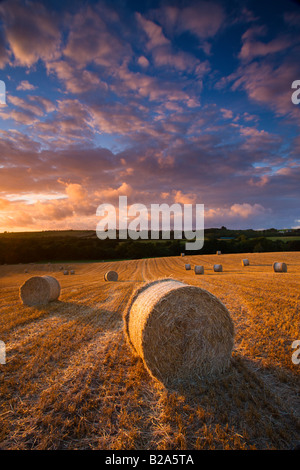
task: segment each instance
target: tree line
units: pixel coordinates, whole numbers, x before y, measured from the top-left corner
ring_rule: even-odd
[[[0,234],[0,264],[8,264],[65,261],[97,261],[176,256],[185,251],[185,240],[172,239],[168,240],[109,240],[100,240],[96,237],[80,237],[55,234],[48,233],[45,237],[45,233],[26,234]],[[245,233],[236,234],[230,239],[228,231],[218,232],[212,231],[206,233],[204,245],[200,251],[189,251],[185,254],[215,254],[217,250],[226,253],[241,253],[295,251],[300,251],[300,239],[287,241],[278,239],[272,240],[264,236],[255,236],[247,237]],[[219,237],[221,233],[229,238],[225,240]]]

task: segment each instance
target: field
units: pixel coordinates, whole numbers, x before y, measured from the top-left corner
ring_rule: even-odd
[[[161,450],[222,449],[293,449],[300,444],[300,410],[299,389],[300,365],[292,362],[292,342],[300,339],[300,252],[212,255],[145,259],[99,263],[72,263],[76,275],[64,276],[58,265],[14,265],[0,266],[0,339],[6,343],[6,364],[0,365],[0,449],[157,449]],[[204,288],[217,296],[229,308],[235,327],[235,345],[230,370],[216,381],[200,381],[196,386],[168,389],[148,375],[140,359],[133,356],[123,336],[122,313],[134,288],[142,283],[161,277],[172,277]],[[62,292],[59,300],[42,307],[25,307],[19,300],[19,288],[26,279],[33,275],[42,275],[47,273],[54,276],[61,282]],[[184,269],[185,262],[204,265],[206,274],[199,276]],[[273,273],[272,261],[285,261],[288,266],[288,273]],[[118,271],[119,282],[104,282],[103,275],[109,268]],[[216,263],[223,263],[224,273],[214,273],[212,267]],[[247,257],[250,261],[250,267],[242,267],[241,259]]]

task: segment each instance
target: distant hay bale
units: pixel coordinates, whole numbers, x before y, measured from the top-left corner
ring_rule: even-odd
[[[273,264],[273,268],[274,272],[287,272],[287,267],[286,263],[282,262],[274,262]]]
[[[217,255],[221,255],[221,251],[217,251],[216,253]]]
[[[64,269],[63,266],[60,266],[59,269],[61,271]]]
[[[109,271],[105,273],[104,277],[105,281],[117,281],[118,279],[118,273],[114,271]]]
[[[198,287],[189,285],[173,279],[161,279],[143,285],[133,293],[127,307],[124,312],[124,332],[134,354],[140,357],[143,361],[147,370],[152,376],[166,384],[185,382],[192,382],[200,378],[215,377],[229,367],[234,343],[234,326],[229,312],[220,300],[210,293]]]
[[[181,253],[181,256],[184,257],[185,255],[185,253]]]
[[[223,268],[221,264],[215,264],[213,268],[214,270],[214,272],[222,272],[223,270]]]
[[[26,269],[25,268],[24,273],[28,273],[28,269]]]
[[[248,259],[243,259],[242,262],[242,266],[249,266],[250,264]]]
[[[75,271],[74,270],[70,270],[70,274],[73,275],[75,274]]]
[[[24,305],[30,306],[47,304],[47,303],[58,299],[60,294],[60,285],[57,279],[51,276],[46,275],[44,276],[35,276],[30,278],[21,286],[20,291],[20,297]]]
[[[63,272],[64,275],[69,275],[69,271],[68,270],[64,270],[64,274]]]
[[[187,270],[191,270],[191,265],[189,264],[185,264],[185,269]]]
[[[194,268],[195,275],[196,274],[204,274],[204,266],[198,265],[197,264]]]

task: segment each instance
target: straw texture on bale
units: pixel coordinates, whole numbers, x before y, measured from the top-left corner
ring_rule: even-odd
[[[243,259],[242,261],[242,265],[245,266],[249,266],[250,264],[248,259]]]
[[[69,275],[69,271],[68,270],[64,270],[64,274],[63,272],[64,275]]]
[[[234,327],[229,312],[222,302],[209,292],[198,287],[189,285],[173,279],[161,279],[146,284],[134,291],[124,313],[124,323],[125,335],[134,354],[142,359],[147,370],[152,376],[165,384],[175,384],[187,382],[194,382],[201,378],[216,377],[227,369],[230,364],[234,339]]]
[[[185,264],[185,269],[187,270],[191,270],[191,265],[189,264]]]
[[[222,272],[223,270],[223,268],[221,264],[215,264],[213,268],[214,270],[214,272]]]
[[[273,264],[273,268],[274,272],[287,272],[287,267],[286,263],[282,262],[274,262]]]
[[[194,268],[195,274],[204,274],[204,266],[196,265]]]
[[[105,273],[104,277],[105,281],[117,281],[118,279],[118,273],[114,271],[109,271]]]
[[[44,275],[46,276],[34,276],[30,278],[21,286],[20,291],[20,297],[23,303],[24,304],[30,306],[47,304],[47,303],[58,299],[60,294],[60,285],[57,279],[51,276]]]

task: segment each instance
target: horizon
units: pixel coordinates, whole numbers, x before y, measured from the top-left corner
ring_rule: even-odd
[[[265,231],[275,230],[278,232],[283,231],[287,231],[300,230],[300,228],[293,229],[291,228],[280,228],[276,229],[275,227],[264,228],[260,228],[254,229],[249,227],[244,229],[239,228],[221,227],[215,227],[211,226],[211,227],[204,228],[204,231],[217,230],[236,231],[236,232],[243,231],[241,232],[248,231],[262,232]],[[39,230],[17,231],[6,231],[0,232],[0,235],[7,234],[35,233],[54,232],[95,232],[96,235],[97,229],[78,229],[66,228],[64,229],[47,229]],[[171,228],[170,232],[172,233],[175,231]],[[160,230],[154,232],[162,232],[161,228]],[[137,234],[141,230],[136,230]],[[116,231],[119,232],[119,230],[117,227]],[[149,228],[149,232],[151,231]]]
[[[6,0],[0,3],[0,82],[5,85],[0,92],[0,233],[75,230],[96,230],[97,222],[96,209],[102,203],[115,204],[120,196],[127,196],[131,204],[205,204],[204,220],[211,227],[231,226],[231,230],[265,230],[263,226],[284,230],[300,228],[299,200],[300,162],[300,105],[295,98],[300,95],[294,83],[300,80],[300,8],[298,2],[277,0],[273,2],[249,0],[244,3],[223,0],[153,1],[98,1],[76,2]]]

